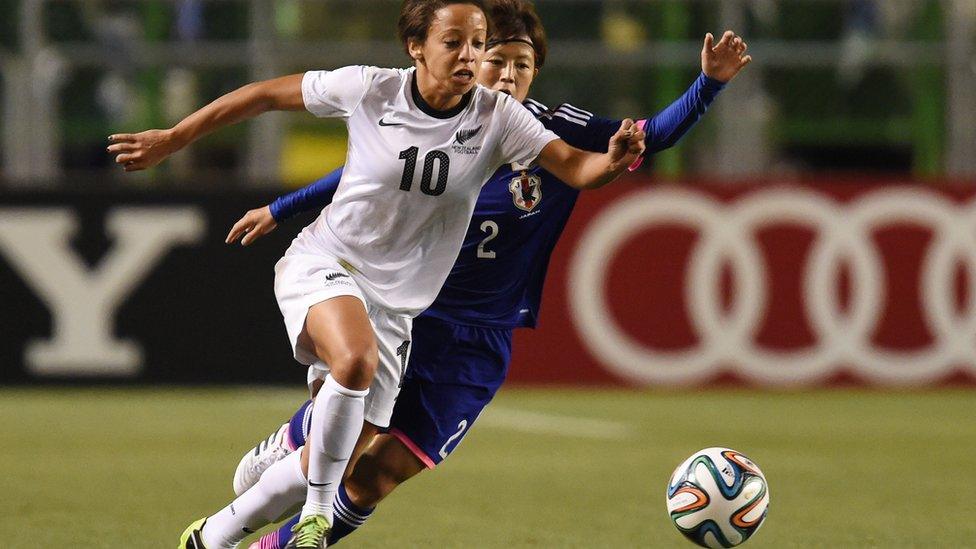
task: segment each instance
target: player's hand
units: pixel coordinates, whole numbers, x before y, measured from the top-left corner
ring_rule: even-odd
[[[272,215],[269,206],[264,207],[250,210],[239,220],[232,227],[225,240],[225,243],[230,244],[238,240],[243,235],[241,242],[242,246],[247,246],[255,241],[259,238],[273,231],[278,226]]]
[[[610,140],[608,149],[612,162],[615,167],[626,167],[632,164],[644,153],[646,133],[636,125],[633,120],[628,118],[622,121],[620,127]]]
[[[111,144],[106,148],[109,153],[116,155],[115,162],[123,167],[124,171],[136,171],[153,167],[170,155],[182,148],[172,130],[163,130],[153,129],[134,134],[113,134],[107,138]]]
[[[748,47],[745,41],[730,30],[726,30],[719,42],[715,45],[713,36],[710,32],[705,35],[703,48],[701,54],[701,62],[702,70],[706,76],[725,83],[731,81],[739,72],[743,68],[752,61],[751,56],[745,54]]]

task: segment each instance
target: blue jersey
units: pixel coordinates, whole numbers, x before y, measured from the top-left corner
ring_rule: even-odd
[[[579,192],[539,166],[523,169],[503,165],[485,185],[479,197],[459,255],[438,296],[423,315],[457,324],[495,328],[534,327],[537,323],[544,280],[552,252],[576,203]],[[702,75],[680,98],[655,116],[638,122],[647,134],[647,151],[653,153],[674,145],[701,116],[724,84]],[[572,146],[594,152],[606,152],[610,139],[620,126],[620,120],[603,118],[568,104],[551,109],[529,98],[524,104],[543,124]],[[340,177],[335,172],[318,182],[275,201],[271,206],[272,215],[279,221],[300,211],[323,206],[329,202]]]
[[[536,325],[545,277],[551,254],[575,206],[579,192],[538,166],[527,169],[515,169],[511,166],[502,166],[483,187],[457,260],[435,301],[423,314],[454,323],[491,327],[532,327]],[[585,150],[606,152],[609,140],[620,126],[620,121],[598,117],[567,104],[551,110],[532,99],[523,103],[548,128],[569,144]]]

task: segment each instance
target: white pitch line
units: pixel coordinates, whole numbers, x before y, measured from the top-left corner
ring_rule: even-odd
[[[578,438],[607,439],[623,439],[632,435],[634,431],[631,426],[616,422],[596,419],[546,414],[535,412],[494,407],[488,407],[479,419],[478,423],[485,426],[539,434],[555,435]]]

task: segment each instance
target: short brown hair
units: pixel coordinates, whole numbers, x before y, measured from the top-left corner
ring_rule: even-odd
[[[409,54],[408,46],[411,39],[421,42],[426,41],[428,30],[436,12],[446,6],[456,4],[470,4],[481,10],[485,15],[489,36],[492,30],[492,22],[483,0],[403,0],[397,26],[398,37]]]
[[[489,43],[513,39],[525,36],[531,40],[535,54],[536,68],[544,66],[547,53],[547,38],[541,21],[532,3],[528,0],[489,0],[489,8],[488,15],[492,22],[493,29],[489,36]]]

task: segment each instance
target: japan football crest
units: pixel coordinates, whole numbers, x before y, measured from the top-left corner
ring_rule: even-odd
[[[522,171],[521,174],[513,178],[509,184],[509,189],[513,197],[513,201],[516,207],[525,211],[530,211],[542,200],[541,178],[535,175]]]

